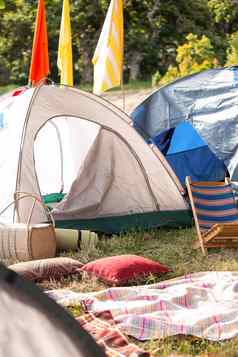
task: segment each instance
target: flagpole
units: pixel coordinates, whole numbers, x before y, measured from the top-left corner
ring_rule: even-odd
[[[122,89],[122,96],[123,108],[124,113],[125,111],[125,92],[123,80],[122,81],[121,87]]]
[[[126,104],[125,95],[124,81],[123,74],[123,60],[122,61],[121,76],[121,82],[122,98],[122,106],[124,113],[125,111]],[[124,59],[124,42],[123,44],[123,57]]]
[[[124,20],[123,15],[122,16],[122,27],[123,31],[122,40],[122,59],[121,76],[121,82],[122,94],[123,110],[125,112],[126,103],[125,102],[125,93],[124,82],[124,78],[123,73],[124,73],[123,69],[124,65],[123,66],[124,62]],[[122,14],[124,14],[123,13],[124,1],[122,0]]]

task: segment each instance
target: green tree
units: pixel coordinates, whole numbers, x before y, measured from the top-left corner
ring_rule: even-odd
[[[0,82],[3,84],[7,84],[10,82],[23,83],[27,83],[27,79],[32,39],[31,27],[34,22],[34,17],[32,12],[31,3],[23,4],[23,2],[10,0],[5,0],[5,9],[1,12],[0,31]]]
[[[21,84],[26,84],[28,80],[28,75],[30,63],[35,20],[37,7],[37,1],[31,0],[26,1],[22,0],[6,0],[6,6],[1,16],[0,29],[0,84],[7,84],[10,82],[15,82]],[[71,16],[72,38],[73,52],[74,72],[75,82],[78,83],[82,79],[88,81],[92,81],[92,67],[91,60],[99,35],[105,14],[99,1],[95,0],[75,0],[71,5]],[[62,0],[45,0],[49,48],[50,70],[50,77],[54,82],[59,82],[59,78],[57,66],[58,44],[59,33],[62,9]]]
[[[237,3],[233,0],[222,0],[224,1],[216,0],[208,0],[208,6],[213,17],[215,21],[215,23],[220,24],[221,28],[222,26],[226,32],[234,26],[237,21],[238,9]]]
[[[84,83],[92,83],[93,73],[93,66],[91,61],[98,41],[105,17],[107,9],[107,1],[103,0],[73,0],[71,7],[71,20],[74,52],[75,75],[75,79]]]
[[[177,54],[176,58],[177,66],[169,66],[168,70],[164,76],[160,81],[159,84],[163,84],[180,77],[205,70],[211,68],[215,67],[219,64],[215,56],[215,52],[210,40],[204,35],[200,38],[196,35],[191,33],[186,36],[186,42],[182,45],[177,47]]]
[[[0,10],[4,9],[5,7],[5,1],[4,0],[0,0]]]
[[[227,52],[227,59],[226,64],[227,66],[238,65],[238,31],[230,35],[229,40],[228,38],[229,46]]]
[[[183,69],[179,69],[177,48],[184,43],[188,34],[192,33],[200,38],[204,36],[209,39],[215,56],[222,65],[226,63],[227,49],[230,45],[230,36],[238,30],[238,4],[233,0],[202,0],[198,1],[190,0],[125,0],[124,5],[125,57],[124,64],[126,75],[129,79],[148,79],[157,69],[163,75],[168,71],[166,75],[175,76],[175,69],[182,73]],[[26,85],[29,70],[37,4],[37,0],[0,0],[1,15],[0,28],[0,84],[7,84],[15,82]],[[91,61],[103,24],[110,0],[71,0],[71,18],[75,83],[92,82],[93,67]],[[57,65],[58,41],[63,0],[45,0],[48,30],[50,63],[51,71],[50,76],[53,81],[59,82]],[[186,66],[185,73],[190,65],[184,59],[181,63],[180,67]],[[202,68],[210,65],[197,60],[197,64]]]
[[[189,74],[200,71],[217,66],[217,60],[215,57],[215,52],[213,47],[209,38],[204,35],[199,39],[197,35],[190,33],[186,38],[187,42],[183,45],[178,47],[176,60],[178,64],[179,73],[183,76]]]
[[[226,63],[226,57],[228,49],[229,43],[227,40],[227,35],[228,37],[234,32],[238,31],[238,24],[237,20],[238,14],[238,3],[234,0],[208,0],[208,6],[210,13],[210,15],[214,23],[213,26],[213,33],[209,37],[213,45],[216,50],[216,54],[219,60],[222,65]]]
[[[190,31],[199,35],[212,31],[213,23],[206,0],[195,1],[189,0],[182,0],[178,1],[174,0],[127,0],[125,3],[125,33],[126,31],[125,44],[126,62],[130,69],[136,66],[135,71],[138,76],[139,73],[142,78],[148,78],[148,74],[152,73],[156,67],[162,74],[168,66],[168,63],[172,65],[176,63],[176,50],[177,46],[184,42],[186,36]]]

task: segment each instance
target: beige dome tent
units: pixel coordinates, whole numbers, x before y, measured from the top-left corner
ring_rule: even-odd
[[[183,197],[183,190],[177,178],[158,149],[148,146],[130,124],[131,119],[123,112],[103,99],[75,88],[44,85],[34,89],[28,89],[12,99],[8,97],[0,102],[0,207],[1,211],[13,198],[14,192],[28,192],[39,196],[50,206],[58,227],[89,229],[105,232],[116,232],[137,227],[156,227],[162,225],[177,225],[187,224],[190,220],[187,205]],[[32,202],[26,199],[17,204],[18,219],[22,222],[26,222]],[[33,222],[47,221],[46,213],[39,207],[34,208]],[[13,212],[7,211],[4,218],[6,222],[12,218]]]

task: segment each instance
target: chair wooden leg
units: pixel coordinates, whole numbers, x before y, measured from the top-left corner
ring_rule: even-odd
[[[198,237],[201,249],[204,256],[205,256],[207,255],[207,251],[204,246],[204,243],[202,235],[200,231],[201,230],[197,230]],[[198,225],[198,222],[197,223]]]
[[[199,240],[198,238],[198,240],[194,242],[193,247],[195,249],[201,248],[202,252],[202,253],[205,257],[207,255],[207,251],[206,247],[205,247],[201,236]]]
[[[196,209],[193,201],[193,197],[191,189],[191,181],[190,177],[186,177],[186,185],[188,192],[188,193],[190,200],[192,210],[194,218],[195,225],[199,241],[202,252],[205,257],[206,254],[206,250],[205,252],[204,244],[200,230],[200,228],[196,213]]]

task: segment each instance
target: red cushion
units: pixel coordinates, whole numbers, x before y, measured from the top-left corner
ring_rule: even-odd
[[[147,275],[151,273],[154,274],[167,273],[170,269],[167,267],[162,265],[158,262],[140,256],[132,255],[120,255],[122,256],[117,256],[102,258],[92,262],[87,263],[80,269],[88,273],[93,274],[107,283],[116,285],[127,282],[129,280]]]

